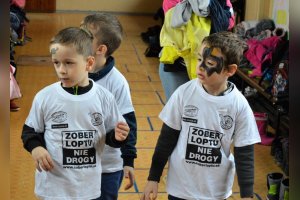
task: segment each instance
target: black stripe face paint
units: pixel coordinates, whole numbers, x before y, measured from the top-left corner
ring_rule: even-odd
[[[212,48],[205,47],[203,50],[203,58],[202,62],[199,67],[199,68],[201,67],[206,71],[208,76],[210,76],[215,72],[219,74],[220,74],[223,68],[223,58],[218,56],[214,55],[214,51],[216,51],[214,48],[210,49]]]

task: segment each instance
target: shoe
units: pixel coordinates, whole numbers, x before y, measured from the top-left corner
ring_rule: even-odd
[[[150,46],[145,50],[144,55],[147,57],[159,57],[159,54],[162,48],[161,47],[157,45],[158,46]]]
[[[271,173],[267,175],[267,181],[268,193],[266,199],[269,200],[279,200],[279,196],[280,190],[281,181],[283,180],[283,175],[282,173],[274,172],[276,173]]]
[[[279,196],[279,200],[289,200],[289,178],[284,178],[286,179],[283,179],[281,183]]]
[[[158,43],[159,43],[159,39],[161,27],[158,25],[151,27],[148,28],[147,32],[142,32],[141,34],[142,40],[146,43],[150,43],[151,41],[151,35],[153,38],[153,36],[157,38],[158,39]]]
[[[15,104],[13,100],[11,100],[10,103],[10,111],[11,111],[15,112],[20,110],[20,107]]]

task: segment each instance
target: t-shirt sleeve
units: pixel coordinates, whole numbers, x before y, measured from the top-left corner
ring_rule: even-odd
[[[173,129],[177,130],[181,130],[181,126],[182,110],[183,106],[182,103],[182,99],[180,95],[181,94],[181,90],[178,88],[173,94],[168,101],[159,115],[159,118],[167,125]]]
[[[122,115],[135,111],[134,110],[132,103],[129,86],[128,85],[127,83],[123,82],[120,87],[119,86],[115,92],[115,99],[119,108],[120,111]]]
[[[235,129],[233,140],[233,143],[235,147],[240,147],[249,145],[261,142],[261,141],[257,126],[252,109],[251,108],[246,100],[245,101],[240,112],[238,112],[236,120]]]
[[[43,133],[45,129],[44,115],[44,111],[41,105],[42,99],[41,100],[40,95],[37,94],[34,98],[32,105],[32,106],[25,122],[26,125],[33,128],[37,133]]]
[[[126,122],[126,120],[124,119],[117,106],[115,99],[112,94],[107,94],[107,100],[106,104],[108,104],[104,107],[106,107],[104,115],[104,124],[106,128],[106,132],[108,132],[114,129],[117,123],[121,121],[124,122]]]

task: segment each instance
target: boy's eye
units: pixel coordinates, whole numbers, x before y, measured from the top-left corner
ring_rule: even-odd
[[[57,61],[53,61],[54,66],[55,65],[58,65],[60,63]]]
[[[69,61],[65,63],[68,65],[74,64],[72,63],[74,62],[69,62]]]
[[[212,67],[216,66],[216,62],[208,59],[208,61],[207,59],[205,63],[208,67]]]

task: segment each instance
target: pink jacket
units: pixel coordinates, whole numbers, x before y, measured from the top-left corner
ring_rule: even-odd
[[[263,40],[249,39],[247,42],[248,46],[249,46],[248,50],[244,53],[244,55],[251,64],[255,67],[252,71],[252,73],[248,76],[253,77],[258,77],[262,76],[262,65],[266,63],[271,64],[272,60],[272,56],[277,46],[281,40],[281,38],[277,36],[273,36]]]

